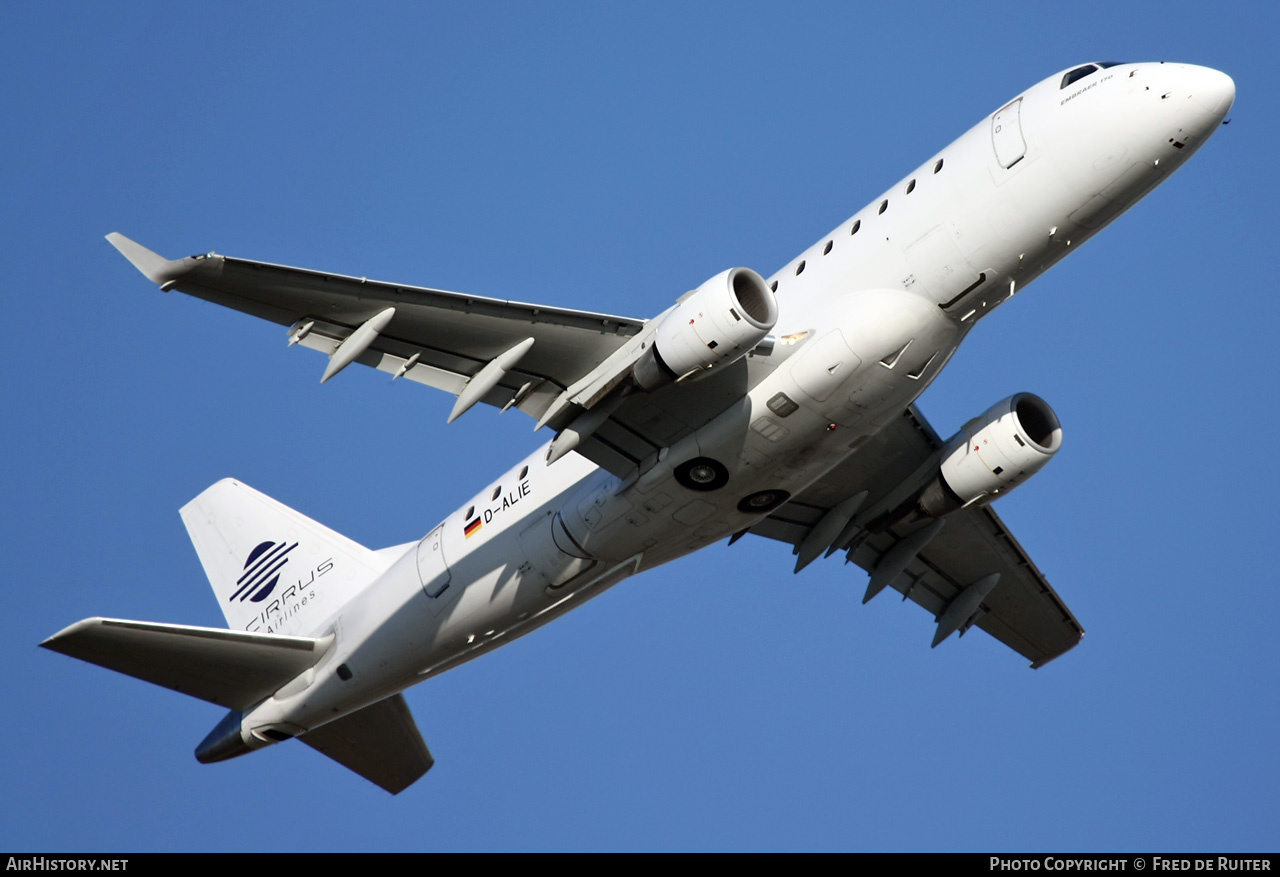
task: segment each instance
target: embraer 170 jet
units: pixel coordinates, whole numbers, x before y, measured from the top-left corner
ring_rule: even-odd
[[[864,601],[891,587],[936,617],[933,645],[976,625],[1039,667],[1077,645],[1083,628],[988,505],[1042,468],[1061,446],[1062,429],[1050,405],[1030,393],[1011,394],[942,440],[913,405],[977,322],[1106,225],[1178,168],[1218,128],[1234,99],[1234,82],[1216,70],[1181,64],[1088,63],[1054,75],[1016,96],[769,277],[740,266],[717,274],[650,321],[485,298],[208,254],[170,261],[118,233],[107,239],[155,284],[288,326],[288,341],[328,356],[322,382],[356,362],[457,396],[450,422],[479,403],[521,410],[555,435],[548,444],[487,484],[418,542],[372,551],[231,478],[215,483],[180,510],[229,629],[97,618],[77,622],[44,642],[45,647],[221,705],[229,711],[195,750],[200,762],[221,761],[295,737],[394,794],[417,780],[433,763],[401,691],[523,635],[628,577],[723,539],[755,534],[792,545],[796,570],[839,551],[870,574]]]

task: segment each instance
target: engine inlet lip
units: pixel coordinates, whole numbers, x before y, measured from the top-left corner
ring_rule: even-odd
[[[1034,394],[1023,392],[1015,395],[1010,401],[1010,407],[1014,414],[1018,430],[1034,447],[1048,454],[1054,454],[1062,445],[1062,427],[1057,415],[1044,399]]]
[[[727,280],[732,296],[742,311],[742,316],[757,329],[768,331],[772,329],[778,318],[778,308],[775,296],[760,274],[749,268],[740,267],[730,270]]]

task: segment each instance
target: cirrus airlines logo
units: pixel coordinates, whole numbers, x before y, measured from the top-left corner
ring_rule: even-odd
[[[245,561],[243,573],[237,581],[234,593],[228,598],[229,602],[249,600],[256,603],[265,600],[275,588],[279,580],[281,571],[288,562],[288,555],[298,546],[297,542],[290,544],[284,541],[278,543],[269,540],[260,543],[251,551]]]

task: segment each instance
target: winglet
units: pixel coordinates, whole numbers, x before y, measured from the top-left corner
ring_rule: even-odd
[[[169,260],[132,240],[120,233],[114,232],[106,235],[106,240],[110,243],[146,277],[163,288],[184,273],[188,266],[184,264],[184,260]]]

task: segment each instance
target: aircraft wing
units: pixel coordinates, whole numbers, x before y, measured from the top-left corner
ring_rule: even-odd
[[[331,358],[324,380],[353,361],[459,396],[450,421],[478,401],[504,409],[514,407],[558,430],[605,394],[653,328],[644,320],[509,301],[234,258],[212,253],[170,260],[116,232],[106,237],[139,271],[166,291],[174,290],[290,327],[289,342],[320,351]],[[632,474],[664,448],[693,431],[747,392],[752,370],[771,352],[771,345],[740,359],[702,380],[629,397],[575,450],[620,478]]]
[[[982,597],[975,622],[968,612],[961,621],[961,634],[971,622],[1030,660],[1035,669],[1077,645],[1085,631],[995,512],[988,507],[973,506],[945,517],[945,523],[889,585],[935,615],[941,626],[948,609],[965,588],[997,572],[1000,577],[995,587]],[[913,405],[837,468],[754,527],[749,532],[793,544],[798,551],[830,509],[863,491],[868,491],[859,516],[867,527],[854,537],[850,559],[870,574],[903,538],[924,528],[917,522],[876,526],[901,501],[903,485],[915,483],[921,470],[931,471],[943,442]]]
[[[538,418],[565,389],[597,366],[643,327],[644,320],[521,303],[209,254],[169,260],[116,232],[106,237],[141,272],[165,291],[174,290],[290,327],[290,341],[332,355],[361,329],[392,307],[395,314],[374,333],[352,361],[459,395],[487,364],[534,338],[517,363],[477,400],[502,408],[514,406]]]

